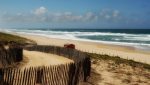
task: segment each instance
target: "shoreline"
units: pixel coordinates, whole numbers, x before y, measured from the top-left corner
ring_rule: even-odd
[[[35,36],[39,36],[55,39],[67,40],[78,41],[85,42],[99,44],[107,45],[121,47],[126,48],[124,47],[128,48],[140,51],[140,52],[149,53],[150,53],[150,46],[146,44],[140,44],[134,43],[133,45],[133,43],[119,42],[111,42],[107,41],[95,40],[85,39],[74,37],[67,36],[61,35],[63,36],[59,35],[57,36],[51,35],[47,35],[38,33],[34,34],[36,33],[29,33],[31,32],[27,33],[22,32],[24,33],[16,32],[8,31],[10,32],[4,31],[5,33],[18,34],[29,35],[33,36],[31,35]]]
[[[25,38],[33,40],[37,42],[37,44],[42,45],[54,45],[63,47],[63,45],[67,43],[71,43],[75,44],[76,48],[76,49],[86,52],[93,53],[102,54],[106,54],[112,56],[119,56],[121,58],[135,60],[135,61],[145,63],[150,64],[150,52],[139,50],[133,47],[128,46],[124,46],[109,44],[99,43],[93,42],[79,41],[75,40],[59,39],[46,37],[38,35],[33,35],[23,34],[19,34],[11,33],[17,35],[18,35]]]
[[[125,30],[120,32],[116,32],[112,30],[112,32],[108,32],[105,30],[104,32],[98,31],[89,31],[87,30],[83,31],[81,30],[71,31],[63,29],[64,30],[59,29],[57,30],[51,29],[53,30],[48,29],[50,30],[34,29],[22,29],[24,30],[19,29],[15,29],[11,30],[9,29],[7,30],[2,30],[9,33],[13,33],[32,35],[47,37],[51,38],[72,40],[82,41],[95,43],[115,45],[130,47],[132,47],[136,49],[137,50],[138,50],[142,51],[147,52],[145,51],[150,52],[150,44],[148,43],[149,39],[149,33],[143,34],[143,32],[139,33],[139,34],[135,32],[135,34],[133,31],[132,29],[133,34],[129,32],[129,33]],[[101,29],[96,29],[99,30]],[[98,36],[100,37],[97,37]]]
[[[143,45],[143,46],[136,45],[136,42],[135,44],[131,43],[119,42],[114,42],[104,41],[92,40],[86,39],[76,38],[78,37],[74,38],[67,38],[67,36],[62,38],[63,37],[58,36],[60,37],[56,37],[55,35],[55,37],[52,35],[47,36],[47,35],[36,34],[28,33],[30,34],[26,33],[23,33],[23,35],[39,36],[55,39],[67,40],[76,41],[85,42],[99,44],[107,45],[120,47],[134,49],[135,50],[139,50],[140,52],[149,53],[150,53],[150,49],[148,45],[148,47]],[[13,32],[9,32],[12,33],[20,34],[22,33]]]

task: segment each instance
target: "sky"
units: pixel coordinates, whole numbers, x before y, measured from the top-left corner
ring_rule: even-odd
[[[121,28],[119,29],[126,28],[150,28],[150,0],[0,0],[0,28],[101,28]]]

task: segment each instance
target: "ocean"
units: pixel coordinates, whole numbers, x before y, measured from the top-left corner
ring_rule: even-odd
[[[83,41],[94,42],[100,43],[113,44],[117,45],[130,46],[140,49],[145,50],[149,50],[150,52],[150,29],[46,29],[43,28],[39,29],[8,29],[2,30],[1,28],[1,31],[10,32],[14,32],[24,34],[34,35],[38,35],[52,38],[67,39]]]

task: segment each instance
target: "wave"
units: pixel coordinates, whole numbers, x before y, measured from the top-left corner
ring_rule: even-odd
[[[57,30],[35,30],[19,29],[7,29],[3,30],[0,30],[0,31],[11,32],[19,33],[23,34],[36,35],[47,37],[53,38],[66,39],[77,40],[82,41],[93,42],[102,43],[113,44],[120,45],[133,46],[138,48],[142,48],[143,50],[143,48],[150,49],[150,34],[136,34],[120,33],[103,32],[94,32],[80,31],[76,30],[72,31],[66,31],[68,30],[63,31],[59,30],[55,31]]]
[[[47,31],[43,30],[28,30],[24,29],[26,30],[23,30],[19,29],[21,30],[17,29],[7,29],[7,31],[18,32],[26,32],[39,33],[46,33],[59,34],[70,34],[74,35],[87,36],[94,36],[92,35],[96,36],[101,35],[106,35],[119,36],[133,36],[131,37],[136,36],[134,37],[139,36],[145,36],[146,35],[146,36],[150,37],[150,34],[140,34],[141,35],[134,34],[122,33],[118,33],[104,32],[87,32],[73,31],[59,31],[45,30]]]

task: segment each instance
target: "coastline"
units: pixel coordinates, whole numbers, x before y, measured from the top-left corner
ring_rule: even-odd
[[[20,34],[19,34],[13,33],[12,34],[18,35],[25,38],[33,40],[37,42],[37,44],[42,45],[54,45],[63,47],[63,45],[67,43],[71,43],[75,44],[76,48],[76,49],[87,52],[92,53],[102,54],[106,54],[112,56],[118,56],[125,59],[129,59],[139,62],[150,64],[150,52],[142,51],[143,50],[138,50],[132,47],[126,46],[115,45],[100,43],[89,42],[83,41],[72,40],[62,39],[51,38],[37,35]]]
[[[37,44],[42,45],[50,45],[61,46],[61,47],[66,43],[72,43],[76,45],[76,49],[78,49],[84,51],[91,52],[91,54],[88,53],[89,56],[91,56],[91,74],[89,78],[88,76],[87,82],[82,82],[84,81],[79,82],[79,85],[124,85],[134,84],[143,85],[149,85],[150,78],[149,77],[150,73],[149,68],[150,70],[150,64],[146,64],[144,64],[148,62],[149,63],[149,61],[145,62],[140,61],[143,60],[149,60],[149,54],[150,53],[137,50],[131,47],[115,45],[108,44],[94,43],[82,41],[70,40],[59,39],[44,37],[43,36],[31,35],[24,34],[10,33],[10,34],[18,35],[22,38],[33,40],[37,42]],[[51,54],[44,54],[36,51],[31,53],[29,52],[24,52],[26,57],[24,57],[25,59],[21,66],[23,66],[22,68],[23,70],[25,66],[27,68],[30,66],[35,66],[39,65],[40,66],[52,64],[57,64],[67,62],[73,62],[67,59],[67,61],[61,58],[55,58],[58,56]],[[130,58],[131,59],[135,58],[135,56],[143,56],[141,57],[137,57],[134,61],[130,60],[123,59],[127,54]],[[114,54],[118,55],[120,57],[114,57]],[[136,62],[134,62],[139,60],[137,59],[141,59],[139,61],[143,63]],[[109,53],[112,53],[113,55],[112,57]],[[105,52],[108,55],[104,55]],[[93,54],[96,52],[97,52],[97,54]],[[43,62],[40,61],[42,60]],[[23,64],[26,63],[28,64]]]

